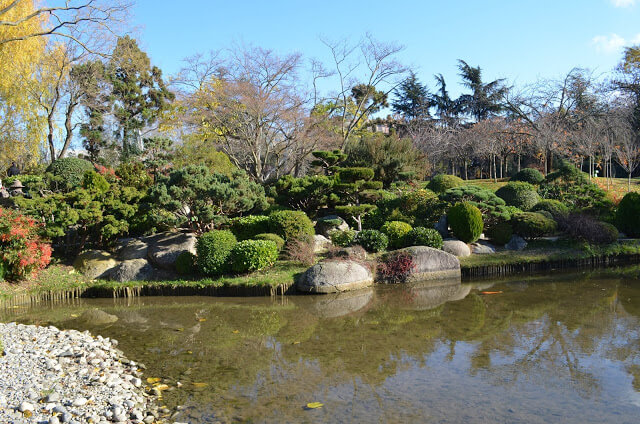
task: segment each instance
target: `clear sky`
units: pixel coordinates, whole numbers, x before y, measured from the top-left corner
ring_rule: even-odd
[[[138,28],[141,45],[168,76],[180,69],[182,59],[193,54],[229,47],[236,43],[251,44],[284,53],[299,52],[308,58],[328,59],[326,47],[318,40],[320,36],[357,40],[368,32],[381,41],[398,42],[406,47],[398,58],[405,64],[414,68],[420,80],[433,87],[433,74],[442,72],[454,95],[459,94],[456,60],[463,59],[473,66],[481,65],[487,80],[503,77],[518,84],[533,82],[539,77],[560,77],[575,66],[590,68],[598,73],[610,72],[620,60],[623,46],[640,43],[640,0],[407,0],[384,1],[325,0],[321,1],[289,0],[184,0],[180,1],[156,0],[138,0],[133,21]]]

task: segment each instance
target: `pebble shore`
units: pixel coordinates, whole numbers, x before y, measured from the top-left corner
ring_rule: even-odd
[[[154,423],[158,416],[158,409],[154,405],[154,397],[145,393],[141,377],[142,365],[126,359],[116,347],[117,341],[99,336],[93,337],[88,331],[60,330],[54,327],[44,327],[12,323],[0,324],[0,340],[5,354],[0,357],[0,423],[46,423],[50,424],[67,423],[77,424],[86,423]]]

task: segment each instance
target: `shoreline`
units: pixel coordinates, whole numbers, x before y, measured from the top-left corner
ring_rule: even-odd
[[[0,356],[0,423],[106,423],[110,422],[127,423],[153,423],[160,417],[152,396],[146,393],[142,377],[144,365],[128,360],[117,347],[117,341],[77,330],[61,330],[52,326],[45,327],[12,323],[0,323],[0,336],[4,355]]]

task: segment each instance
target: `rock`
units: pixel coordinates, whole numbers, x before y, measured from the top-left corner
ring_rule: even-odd
[[[457,257],[451,254],[438,249],[424,246],[413,246],[406,248],[397,250],[387,254],[382,257],[383,262],[390,259],[396,255],[408,255],[413,259],[414,266],[406,276],[405,282],[411,282],[440,279],[460,278],[461,274],[459,261]]]
[[[435,228],[440,234],[443,238],[446,238],[450,236],[450,235],[447,216],[445,215],[444,214],[434,226],[434,230]]]
[[[121,282],[132,281],[144,281],[152,279],[154,272],[154,270],[150,263],[145,259],[134,259],[130,260],[126,260],[117,265],[112,271],[110,276],[113,280]]]
[[[48,423],[51,424],[60,424],[60,421],[58,417],[56,416],[52,416],[51,418],[50,416]]]
[[[313,293],[333,293],[353,290],[369,286],[373,284],[373,279],[370,271],[362,265],[356,262],[347,260],[343,261],[329,260],[317,264],[306,270],[297,282],[296,286],[299,291]]]
[[[337,230],[343,231],[350,228],[344,219],[336,215],[327,215],[317,220],[315,228],[317,233],[326,236],[324,237],[329,237],[330,232]],[[339,221],[339,223],[332,222],[334,221]]]
[[[31,411],[35,411],[35,408],[33,404],[32,404],[28,402],[24,401],[19,405],[18,409],[20,412]]]
[[[118,254],[119,259],[124,261],[128,260],[139,259],[144,259],[147,257],[148,249],[148,244],[140,240],[136,239],[128,239],[122,246]]]
[[[471,249],[472,253],[475,254],[492,254],[496,253],[495,247],[490,244],[486,242],[478,241],[480,242],[473,243]]]
[[[527,247],[527,242],[521,237],[517,235],[513,235],[509,241],[505,246],[505,249],[508,250],[516,251],[520,251]]]
[[[329,239],[322,235],[315,235],[313,239],[314,243],[314,253],[319,253],[324,251],[328,249],[332,246],[332,242]]]
[[[177,258],[181,253],[186,251],[196,255],[196,236],[190,233],[172,232],[163,232],[142,239],[142,241],[148,244],[147,256],[152,264],[164,269],[174,269],[175,262]]]
[[[80,397],[74,400],[72,404],[75,407],[80,407],[85,405],[88,401],[86,398]],[[116,318],[117,320],[117,317]]]
[[[74,268],[90,279],[107,278],[112,270],[118,263],[114,257],[108,252],[97,250],[90,250],[84,252],[77,256],[73,264]]]
[[[106,325],[111,324],[117,321],[118,317],[114,315],[105,312],[99,309],[91,309],[82,313],[82,315],[78,318],[89,325],[96,326]]]
[[[459,240],[455,239],[449,240],[444,240],[443,244],[443,248],[442,250],[453,255],[457,257],[466,257],[471,255],[471,250],[467,244]]]
[[[427,310],[435,308],[444,303],[463,299],[470,293],[472,286],[467,284],[461,284],[458,277],[453,279],[410,283],[405,287],[404,295],[400,297],[400,302],[399,307],[403,309],[420,310]]]
[[[48,403],[52,403],[59,402],[61,399],[60,395],[58,393],[54,392],[49,394],[43,398],[43,402]]]
[[[320,316],[324,318],[332,318],[344,316],[358,311],[370,304],[374,297],[374,292],[373,288],[366,288],[364,289],[341,293],[332,293],[319,297],[314,297],[313,302],[309,304],[305,302],[305,307],[309,308],[311,313],[315,316]]]

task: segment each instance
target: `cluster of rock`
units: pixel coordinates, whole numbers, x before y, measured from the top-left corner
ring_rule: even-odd
[[[149,236],[122,240],[116,254],[112,254],[106,251],[92,250],[81,253],[74,262],[74,267],[90,279],[111,279],[122,282],[127,281],[139,281],[160,280],[173,277],[175,269],[175,263],[179,255],[184,251],[196,254],[196,236],[191,233],[177,232],[163,232]]]
[[[6,188],[2,186],[0,181],[0,199],[5,199],[10,197],[23,196],[24,194],[23,189],[25,188],[19,180],[15,180],[10,186]]]
[[[23,423],[27,422],[57,424],[62,423],[153,423],[157,417],[150,411],[154,408],[151,396],[145,395],[141,378],[141,365],[126,359],[116,347],[117,341],[99,336],[94,338],[89,333],[72,330],[62,331],[54,327],[43,327],[12,323],[0,325],[4,354],[0,359],[0,423]]]

